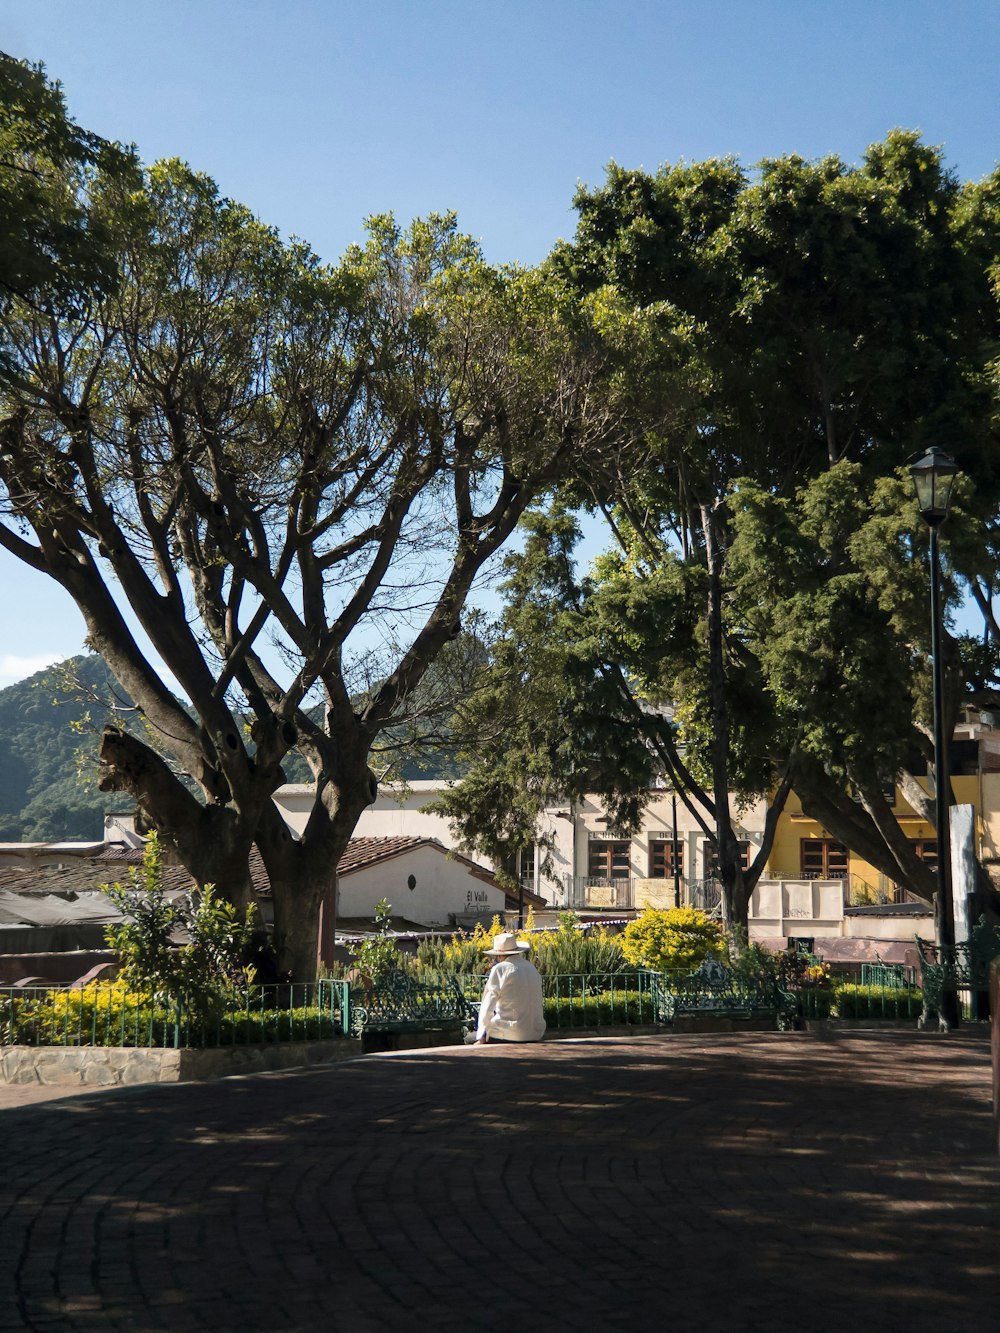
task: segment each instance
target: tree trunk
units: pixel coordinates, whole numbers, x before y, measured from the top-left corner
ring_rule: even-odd
[[[252,828],[232,804],[200,804],[149,745],[126,733],[109,726],[102,735],[100,790],[127,792],[136,802],[136,831],[140,834],[156,831],[165,849],[184,865],[200,888],[209,883],[244,915],[256,899],[248,863],[253,840]]]
[[[367,763],[368,738],[360,733],[349,744],[346,729],[340,731],[344,744],[340,747],[336,781],[327,774],[319,779],[311,814],[300,840],[294,839],[273,801],[261,814],[257,829],[257,843],[270,880],[274,917],[273,941],[279,972],[302,982],[316,979],[319,956],[320,908],[336,879],[337,868],[364,809],[376,798],[377,783]],[[335,906],[334,920],[325,922],[325,930],[335,930]]]
[[[711,753],[717,860],[723,895],[723,920],[730,929],[748,929],[748,895],[745,891],[737,841],[733,830],[730,809],[728,760],[728,718],[725,685],[725,665],[721,567],[721,554],[719,550],[716,512],[702,505],[701,516],[705,545],[708,582],[707,616],[712,727]]]
[[[272,880],[271,885],[274,914],[273,944],[279,975],[295,981],[313,981],[318,973],[320,905],[336,876],[335,865],[330,867],[326,875],[304,884],[300,879],[290,883],[283,880]]]

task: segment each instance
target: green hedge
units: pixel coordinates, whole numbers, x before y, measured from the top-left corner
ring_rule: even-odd
[[[178,1032],[174,1013],[161,1007],[139,1007],[94,1015],[92,1007],[85,1006],[68,1021],[68,1016],[39,1000],[27,1005],[13,1005],[0,1010],[0,1043],[10,1045],[94,1047],[102,1046],[174,1048],[175,1044],[193,1048],[255,1044],[331,1038],[340,1034],[339,1020],[326,1009],[310,1006],[287,1009],[243,1009],[228,1011],[214,1019],[181,1021]]]
[[[836,1012],[839,1017],[847,1019],[891,1019],[898,1020],[915,1019],[919,1016],[922,1006],[922,992],[914,987],[896,988],[848,983],[839,987],[836,992]]]
[[[544,1002],[544,1015],[548,1030],[619,1025],[651,1024],[654,1020],[653,1004],[649,992],[618,990],[585,995],[547,997]]]

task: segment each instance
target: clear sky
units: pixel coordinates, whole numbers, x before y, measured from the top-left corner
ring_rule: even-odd
[[[108,137],[136,143],[144,160],[177,155],[215,176],[223,191],[332,260],[362,234],[363,219],[374,212],[393,211],[400,219],[455,208],[461,227],[479,238],[489,261],[534,263],[575,226],[572,199],[577,183],[598,184],[609,160],[653,170],[663,162],[734,154],[749,166],[765,156],[795,152],[811,159],[834,151],[850,162],[894,126],[919,129],[965,180],[984,176],[1000,161],[1000,0],[88,0],[0,0],[0,50],[39,62],[63,85],[71,114],[82,125]],[[55,585],[4,558],[0,572],[0,687],[82,647],[83,620]]]

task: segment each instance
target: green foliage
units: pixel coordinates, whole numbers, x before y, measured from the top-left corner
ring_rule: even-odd
[[[946,597],[953,607],[970,579],[988,609],[1000,554],[996,272],[1000,254],[1000,170],[978,185],[960,185],[919,135],[897,129],[853,167],[838,159],[769,158],[751,174],[731,160],[665,166],[654,174],[611,165],[604,186],[579,191],[576,239],[558,246],[549,263],[567,284],[585,293],[636,353],[626,379],[646,421],[641,445],[561,491],[562,504],[599,507],[612,523],[617,549],[597,561],[589,580],[572,572],[570,522],[559,508],[533,529],[508,589],[509,602],[487,685],[484,723],[500,722],[452,804],[463,833],[499,848],[525,832],[500,828],[496,811],[589,786],[628,829],[657,767],[696,797],[716,828],[727,908],[739,920],[749,881],[723,853],[732,819],[724,791],[741,800],[782,792],[786,777],[820,822],[898,881],[901,872],[876,819],[882,784],[925,748],[929,673],[924,534],[917,519],[905,465],[924,444],[945,441],[969,477],[947,528]],[[974,698],[996,688],[996,622],[986,615],[990,652],[956,639],[946,643],[950,699]],[[650,712],[666,701],[674,705],[684,763]],[[918,894],[929,889],[915,856],[908,877]],[[672,403],[656,399],[651,366],[656,365]],[[602,772],[625,757],[605,796]]]
[[[718,924],[696,908],[683,907],[666,910],[648,908],[626,927],[621,937],[623,954],[630,963],[656,971],[691,971],[710,958],[722,959],[727,956],[726,940]]]
[[[229,998],[236,1006],[209,1010],[175,997],[154,997],[148,992],[133,989],[121,978],[113,982],[93,982],[79,990],[47,992],[42,998],[30,993],[0,1000],[0,1041],[6,1044],[69,1046],[173,1047],[180,1046],[205,1047],[330,1038],[339,1034],[339,1022],[327,1007],[312,1005],[285,1007],[264,1004],[265,994],[259,991]]]
[[[402,957],[395,942],[390,938],[392,910],[391,904],[384,897],[376,904],[374,921],[376,929],[375,937],[364,940],[353,949],[351,956],[354,967],[364,976],[376,981],[391,969],[398,967]]]
[[[92,778],[96,771],[96,736],[108,718],[122,719],[121,706],[127,706],[99,655],[82,655],[0,690],[0,840],[20,841],[101,840],[104,814],[121,807],[122,799],[118,794],[100,792]]]
[[[0,54],[0,305],[5,305],[13,294],[57,310],[78,309],[94,296],[115,288],[117,275],[109,229],[100,207],[98,184],[101,176],[122,181],[135,175],[133,153],[80,128],[68,117],[60,86],[46,79],[43,67]]]
[[[546,996],[544,1000],[544,1015],[547,1029],[551,1031],[562,1029],[602,1027],[614,1025],[636,1025],[653,1022],[649,996],[633,990],[616,989],[613,993],[610,989],[596,993],[571,995]]]
[[[634,972],[634,965],[626,957],[621,936],[612,933],[605,928],[583,931],[575,927],[567,929],[561,922],[559,931],[534,932],[531,936],[531,960],[543,978],[561,975],[575,975],[590,974],[611,975]]]
[[[836,1016],[846,1019],[906,1019],[915,1018],[921,1010],[922,996],[920,989],[909,987],[893,988],[887,987],[844,983],[837,987],[835,993]]]
[[[422,979],[437,980],[443,977],[477,975],[489,970],[493,960],[487,958],[487,951],[491,949],[496,935],[507,930],[499,915],[494,915],[488,928],[478,922],[471,931],[459,930],[446,939],[423,940],[417,946],[415,968]],[[532,931],[532,917],[530,912],[526,924],[527,933]]]
[[[170,901],[162,889],[162,859],[157,837],[151,834],[144,848],[141,870],[130,869],[129,885],[104,886],[105,893],[122,913],[124,919],[105,928],[108,944],[118,955],[121,978],[127,985],[139,991],[182,999],[186,1006],[202,1013],[218,1010],[228,998],[245,990],[253,981],[252,971],[243,964],[254,932],[255,908],[242,921],[232,904],[218,897],[212,885]]]
[[[752,986],[780,980],[783,985],[787,976],[782,967],[784,957],[766,949],[755,943],[751,943],[738,950],[734,949],[730,942],[728,959],[726,965],[738,981]]]

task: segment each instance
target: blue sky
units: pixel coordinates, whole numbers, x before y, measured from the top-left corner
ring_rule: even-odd
[[[391,210],[401,219],[453,208],[493,262],[536,262],[575,227],[571,200],[578,182],[598,184],[608,160],[653,169],[663,162],[734,154],[749,165],[766,156],[795,152],[810,158],[834,152],[851,162],[895,125],[917,129],[939,145],[961,178],[980,178],[1000,161],[1000,2],[994,0],[490,0],[90,0],[0,0],[0,49],[39,62],[62,83],[73,118],[99,134],[136,143],[144,160],[175,154],[213,175],[225,192],[332,260],[361,235],[365,216]],[[42,577],[4,558],[0,562],[0,686],[82,648],[83,622],[70,602]]]

